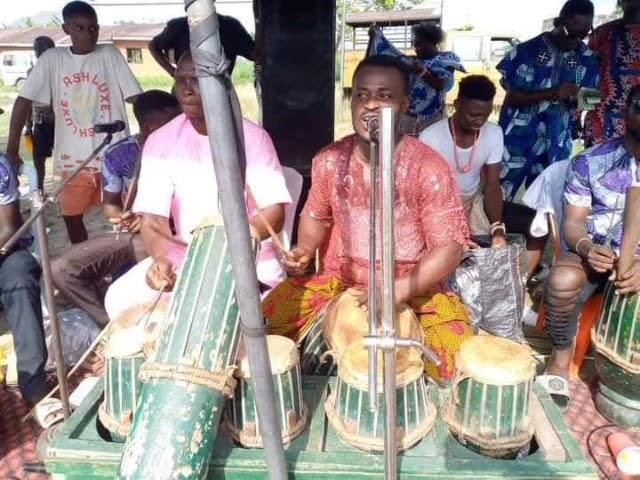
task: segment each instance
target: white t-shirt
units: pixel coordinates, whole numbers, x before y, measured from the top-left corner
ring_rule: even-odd
[[[95,134],[93,126],[99,123],[107,123],[117,120],[127,121],[125,106],[125,100],[143,92],[123,57],[113,45],[98,45],[92,53],[84,55],[74,55],[69,47],[60,47],[49,49],[41,56],[28,77],[19,95],[38,103],[52,105],[55,117],[54,164],[57,173],[73,170],[88,157],[104,138],[105,134]],[[128,128],[113,135],[113,144],[129,135]],[[100,169],[102,154],[88,166]]]
[[[208,137],[197,132],[183,113],[150,135],[143,148],[138,190],[133,208],[134,212],[151,214],[173,219],[178,236],[188,242],[191,238],[191,233],[207,217],[219,215],[218,189],[211,154]],[[264,208],[278,204],[291,204],[291,199],[274,146],[267,132],[252,122],[244,119],[243,123],[246,157],[246,180],[259,207]],[[258,279],[272,288],[286,277],[275,248],[270,239],[262,242],[258,258],[257,271]],[[182,266],[185,251],[179,247],[168,253],[176,266]],[[248,203],[249,219],[256,214],[256,206]]]
[[[468,173],[462,173],[456,168],[454,145],[453,138],[449,126],[449,119],[443,119],[426,128],[419,136],[420,140],[441,154],[451,166],[456,174],[458,184],[462,197],[469,197],[477,192],[481,182],[481,170],[484,165],[500,163],[502,159],[504,147],[503,133],[499,126],[487,121],[481,128],[475,155],[474,163]],[[468,165],[473,148],[462,149],[458,147],[458,160],[461,166]]]

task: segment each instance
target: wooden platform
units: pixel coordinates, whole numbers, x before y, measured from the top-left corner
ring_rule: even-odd
[[[516,460],[495,460],[473,453],[453,439],[439,416],[433,431],[417,446],[401,455],[398,462],[401,478],[486,479],[492,478],[527,479],[563,478],[582,479],[598,478],[548,394],[535,386],[532,406],[538,449],[527,458]],[[285,450],[292,479],[384,478],[384,456],[360,452],[342,443],[328,425],[322,405],[334,379],[324,377],[307,377],[304,384],[305,396],[313,414],[309,429]],[[94,389],[82,405],[73,415],[48,451],[47,468],[55,479],[77,480],[114,478],[122,450],[122,444],[107,442],[99,436],[96,425],[97,411],[102,395],[101,382]],[[262,451],[236,447],[221,433],[217,440],[208,478],[243,479],[265,479],[266,465]],[[446,392],[431,386],[433,399],[439,405]]]

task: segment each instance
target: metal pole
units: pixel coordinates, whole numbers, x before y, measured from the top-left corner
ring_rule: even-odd
[[[369,325],[369,336],[377,336],[377,263],[376,256],[377,247],[376,243],[377,235],[377,197],[378,193],[377,182],[378,151],[376,143],[372,139],[370,146],[370,194],[369,257],[369,286],[368,291]],[[372,412],[379,408],[377,380],[377,347],[373,344],[369,349],[369,382],[368,386],[369,398],[369,407]]]
[[[37,240],[39,244],[43,280],[45,292],[45,297],[49,314],[50,326],[52,342],[51,343],[55,362],[62,405],[65,420],[69,418],[71,412],[68,392],[66,380],[66,372],[56,306],[54,296],[48,240],[46,235],[45,222],[44,218],[42,214],[38,214],[36,220]],[[38,191],[33,194],[32,201],[32,205],[40,207],[39,213],[44,211],[45,204],[42,201],[41,193]]]
[[[17,241],[21,239],[31,226],[43,213],[48,206],[56,201],[58,196],[69,182],[77,176],[100,152],[100,151],[110,143],[113,135],[109,133],[102,142],[72,173],[52,194],[46,196],[44,202],[39,196],[39,208],[31,214],[30,218],[24,222],[22,226],[18,229],[0,249],[0,254],[5,255],[13,246]]]
[[[394,111],[392,107],[382,107],[379,112],[380,118],[380,157],[382,177],[382,321],[381,336],[385,339],[395,339],[395,244],[394,212],[395,202],[394,168],[395,138]],[[395,349],[385,349],[383,357],[384,365],[385,430],[385,479],[394,480],[397,476],[396,405],[396,360]]]
[[[233,110],[239,107],[230,100],[235,97],[229,76],[215,69],[226,63],[219,35],[219,27],[213,1],[209,0],[185,0],[190,29],[192,54],[199,77],[199,84],[204,106],[208,135],[219,193],[221,208],[226,230],[234,275],[236,280],[236,293],[250,368],[256,391],[258,416],[269,478],[273,480],[286,480],[287,468],[276,409],[275,398],[265,333],[265,325],[258,288],[254,256],[249,233],[249,224],[244,195],[244,157],[241,118],[234,118]]]

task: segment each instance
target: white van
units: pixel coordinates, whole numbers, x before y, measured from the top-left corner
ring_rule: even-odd
[[[7,51],[0,53],[0,79],[4,85],[15,86],[20,88],[25,79],[29,70],[35,63],[36,59],[32,51],[19,50]]]

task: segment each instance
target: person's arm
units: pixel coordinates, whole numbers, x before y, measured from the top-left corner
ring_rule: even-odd
[[[507,92],[504,102],[504,105],[517,108],[533,105],[546,101],[561,101],[576,96],[580,87],[573,83],[567,82],[557,87],[542,90],[532,91],[519,90],[506,88]]]
[[[169,62],[169,51],[163,49],[159,47],[157,39],[159,37],[155,37],[149,42],[148,47],[151,54],[157,63],[172,77],[174,77],[176,68]]]
[[[143,214],[141,232],[146,251],[153,260],[152,264],[147,272],[146,277],[147,284],[152,288],[156,290],[172,291],[177,277],[173,263],[169,257],[170,239],[172,235],[168,218],[159,215],[149,214]]]
[[[15,203],[4,205],[0,205],[0,246],[5,244],[15,233],[18,229],[20,224],[20,214],[17,200]]]
[[[7,150],[6,154],[8,158],[14,165],[18,165],[22,163],[19,153],[20,142],[23,129],[31,114],[32,105],[32,101],[24,97],[18,96],[14,103],[10,119],[9,134],[7,145]]]
[[[432,72],[425,68],[423,72],[419,76],[422,80],[435,90],[440,91],[444,90],[447,84],[447,80],[445,78],[441,78],[433,74]]]
[[[109,220],[115,218],[119,218],[123,213],[123,208],[121,194],[109,192],[110,191],[103,190],[103,213],[106,219]]]
[[[285,207],[281,204],[276,204],[262,209],[262,215],[273,229],[276,233],[281,231],[284,225],[285,219]],[[251,225],[259,236],[259,241],[263,241],[271,236],[263,220],[260,215],[254,215],[250,220]]]
[[[501,165],[498,163],[486,165],[485,170],[484,207],[484,209],[490,224],[502,223],[503,219],[503,194],[500,182],[500,173]],[[492,235],[492,246],[497,247],[506,246],[506,231],[501,228],[496,228]]]
[[[463,249],[462,245],[452,242],[452,243],[438,247],[432,250],[418,262],[418,263],[407,275],[397,280],[395,284],[395,291],[396,303],[401,303],[406,302],[416,297],[424,295],[453,274],[460,263],[462,257]]]

